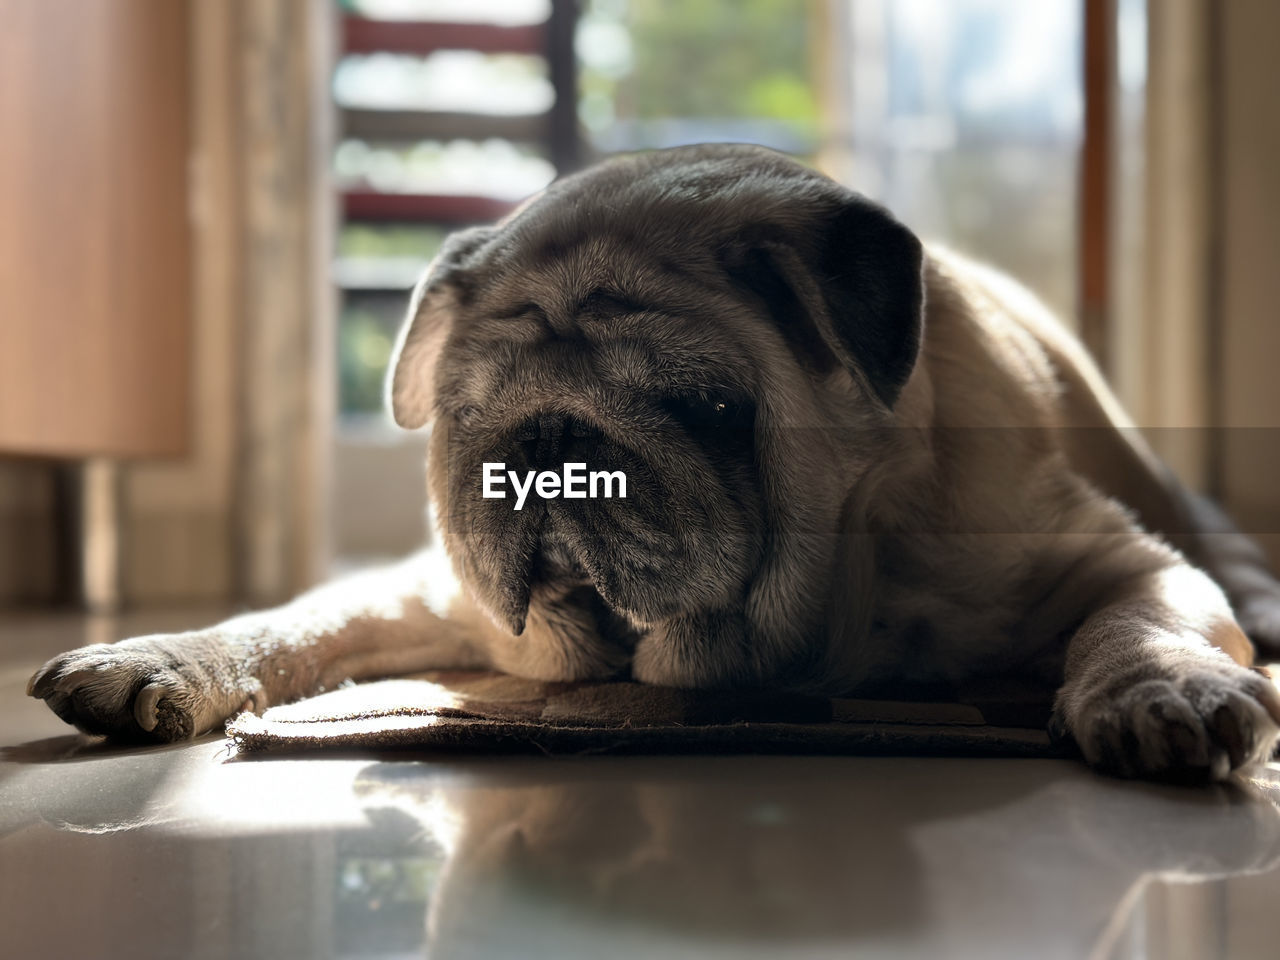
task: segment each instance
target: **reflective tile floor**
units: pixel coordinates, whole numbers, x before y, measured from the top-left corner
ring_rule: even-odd
[[[288,760],[230,760],[219,737],[162,749],[115,750],[74,735],[22,689],[33,667],[60,649],[121,634],[195,626],[192,614],[118,624],[69,618],[0,620],[0,957],[482,957],[549,958],[706,957],[1245,958],[1280,957],[1280,767],[1257,771],[1255,778],[1210,790],[1156,787],[1101,779],[1069,762],[858,758],[492,758],[471,760],[357,756]]]

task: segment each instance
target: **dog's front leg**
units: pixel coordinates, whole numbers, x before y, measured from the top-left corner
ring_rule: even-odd
[[[238,712],[296,699],[336,685],[342,681],[446,667],[468,668],[487,665],[480,636],[484,627],[460,599],[446,560],[424,553],[394,567],[368,572],[326,584],[279,608],[243,615],[209,628],[178,634],[144,636],[112,644],[94,644],[53,657],[31,677],[28,694],[45,700],[61,718],[87,732],[124,738],[170,741],[193,737],[216,727]]]
[[[1093,766],[1118,775],[1183,779],[1222,779],[1232,770],[1270,758],[1280,732],[1280,695],[1267,677],[1245,665],[1250,652],[1220,589],[1204,574],[1182,562],[1175,562],[1115,587],[1108,603],[1084,621],[1066,650],[1065,682],[1058,694],[1055,713]]]

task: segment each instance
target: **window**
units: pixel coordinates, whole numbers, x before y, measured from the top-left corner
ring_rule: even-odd
[[[924,238],[938,240],[996,265],[1023,281],[1070,323],[1075,314],[1077,165],[1082,132],[1083,101],[1081,72],[1082,4],[1077,0],[854,0],[846,23],[850,150],[833,173],[884,203]]]
[[[1081,150],[1085,133],[1084,53],[1086,0],[744,0],[739,3],[675,3],[665,0],[342,0],[343,49],[332,79],[342,132],[332,163],[345,214],[332,277],[343,295],[338,348],[341,424],[336,455],[339,553],[397,553],[422,540],[422,483],[402,494],[368,488],[396,470],[420,477],[423,438],[393,431],[381,410],[384,370],[410,288],[450,229],[494,220],[565,170],[610,152],[706,141],[753,141],[795,154],[888,206],[918,233],[1003,268],[1036,292],[1069,323],[1077,314]],[[1121,0],[1114,8],[1121,84],[1117,91],[1117,181],[1127,198],[1140,177],[1143,0]],[[1119,230],[1117,250],[1131,250],[1142,238]],[[1142,217],[1124,201],[1116,206],[1126,225]]]
[[[337,353],[339,423],[334,448],[335,552],[342,558],[403,553],[424,542],[423,436],[403,434],[391,426],[383,411],[383,381],[396,331],[403,319],[410,290],[451,229],[495,219],[555,178],[557,161],[574,155],[556,135],[565,128],[561,115],[575,106],[565,72],[552,69],[571,6],[539,0],[347,0],[339,5],[341,47],[331,84],[341,130],[333,154],[333,182],[342,195],[343,220],[331,276],[340,294]]]

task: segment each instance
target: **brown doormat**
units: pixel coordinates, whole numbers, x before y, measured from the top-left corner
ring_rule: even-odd
[[[1064,755],[1064,747],[1051,741],[1040,718],[1019,703],[937,703],[842,699],[780,694],[682,690],[631,683],[547,683],[491,673],[450,672],[350,686],[296,703],[268,709],[263,715],[241,714],[226,729],[241,754],[328,749],[412,749],[425,752],[593,754],[598,753],[765,753],[942,755],[1039,757]]]

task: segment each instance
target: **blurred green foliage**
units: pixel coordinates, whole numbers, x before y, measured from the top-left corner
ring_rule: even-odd
[[[627,22],[631,34],[634,69],[618,90],[624,112],[641,119],[668,117],[761,117],[784,120],[800,125],[816,125],[819,113],[810,80],[807,4],[796,0],[739,0],[733,3],[691,2],[687,0],[629,0]]]
[[[738,0],[734,3],[669,0],[591,0],[584,6],[584,30],[578,50],[583,60],[581,83],[588,121],[594,113],[599,127],[610,119],[647,121],[674,118],[762,119],[782,121],[807,138],[817,134],[819,108],[812,75],[811,32],[817,5],[811,0]],[[621,29],[629,41],[609,42],[608,25]],[[612,118],[600,112],[607,101],[612,103]]]
[[[375,413],[383,409],[383,384],[396,333],[408,303],[408,294],[362,294],[347,294],[340,314],[338,336],[339,409],[343,413]]]
[[[423,956],[425,951],[423,921],[440,879],[445,859],[443,854],[409,855],[399,852],[382,854],[349,855],[342,848],[361,849],[355,840],[339,841],[339,853],[331,892],[333,937],[326,945],[329,953],[336,956],[368,955],[371,944],[377,944],[380,956]]]
[[[337,255],[344,258],[407,257],[421,258],[425,262],[434,256],[450,229],[443,226],[427,224],[375,224],[353,222],[343,225],[339,235]]]

